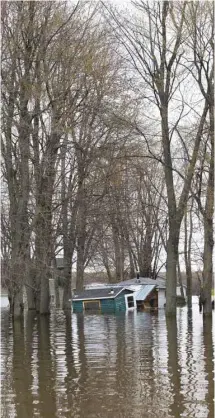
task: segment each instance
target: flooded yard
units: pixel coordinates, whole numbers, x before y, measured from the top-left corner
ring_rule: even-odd
[[[61,418],[97,418],[156,418],[180,417],[193,418],[214,418],[213,398],[214,394],[214,375],[212,322],[208,320],[204,322],[201,314],[199,314],[197,301],[194,297],[192,315],[185,307],[177,309],[177,327],[174,319],[166,320],[165,312],[161,310],[157,313],[131,312],[125,314],[111,315],[76,314],[66,315],[61,311],[54,311],[49,318],[40,317],[31,312],[25,315],[24,320],[12,323],[7,307],[2,303],[1,316],[1,418],[29,418],[33,417],[48,418],[54,417]]]

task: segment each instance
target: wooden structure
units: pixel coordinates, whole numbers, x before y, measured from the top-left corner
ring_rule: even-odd
[[[132,308],[135,309],[136,307],[136,302],[133,296],[134,292],[123,287],[104,287],[100,288],[93,288],[82,291],[74,294],[72,301],[73,312],[92,312],[94,311],[103,313],[107,313],[125,311]]]

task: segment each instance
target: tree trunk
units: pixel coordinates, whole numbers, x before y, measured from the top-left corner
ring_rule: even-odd
[[[77,264],[76,285],[76,289],[80,291],[81,290],[83,290],[84,285],[84,281],[85,259],[85,254],[86,232],[86,208],[84,198],[84,191],[82,190],[80,194],[81,199],[80,200],[80,204],[78,217],[77,238]]]
[[[143,252],[142,256],[143,260],[143,266],[140,272],[140,274],[142,277],[146,277],[151,278],[152,274],[152,237],[151,224],[151,220],[150,216],[147,216],[146,220],[147,224],[146,225],[146,229],[143,246]]]
[[[27,296],[28,310],[35,310],[36,308],[36,304],[35,279],[36,279],[35,274],[35,270],[32,264],[32,262],[29,257],[29,266],[26,279],[26,290]]]
[[[203,345],[204,349],[203,353],[205,361],[204,360],[205,366],[205,372],[207,384],[208,388],[205,397],[205,401],[208,406],[208,417],[214,417],[214,402],[212,401],[214,398],[214,352],[213,345],[214,325],[212,316],[203,317]]]
[[[188,209],[186,207],[184,218],[184,225],[185,233],[184,246],[185,266],[186,270],[187,290],[187,301],[188,309],[192,309],[192,279],[191,258],[191,251],[192,231],[192,211],[193,203],[190,209],[190,224],[189,239],[188,236],[188,230],[187,215],[187,211]]]
[[[123,249],[121,246],[119,230],[116,220],[112,220],[112,225],[113,241],[114,245],[115,261],[115,276],[116,282],[119,282],[123,280],[124,261],[123,258]]]
[[[22,316],[24,310],[23,295],[23,286],[21,286],[18,291],[14,293],[13,300],[13,310],[12,314],[14,319],[20,318],[20,316]]]
[[[204,226],[204,251],[203,260],[204,264],[203,271],[203,289],[204,295],[203,314],[206,315],[211,315],[212,313],[212,308],[211,293],[212,289],[213,267],[213,219],[205,219]]]
[[[71,260],[69,264],[68,265],[68,261],[64,268],[65,279],[64,283],[63,298],[63,309],[66,310],[71,309],[72,304],[71,301],[72,296],[71,283]],[[65,258],[64,261],[66,262]],[[70,264],[70,267],[69,265]]]
[[[76,286],[76,290],[80,291],[83,290],[84,284],[84,272],[85,268],[84,263],[84,258],[85,238],[85,231],[82,231],[82,234],[79,230],[79,235],[77,241],[77,265]]]
[[[56,308],[59,309],[60,307],[60,297],[59,290],[58,279],[59,278],[55,277],[54,286],[55,284],[55,288],[56,304]]]
[[[128,248],[129,260],[130,268],[130,272],[129,274],[131,279],[135,277],[135,268],[132,252],[130,246],[130,244]]]
[[[205,302],[203,305],[203,315],[212,315],[212,307],[211,296],[213,276],[213,249],[214,245],[213,236],[213,226],[214,204],[214,106],[212,103],[210,110],[210,128],[211,150],[211,155],[209,171],[209,175],[207,187],[206,200],[206,204],[204,214],[204,249],[203,260],[204,264],[203,271],[203,282]]]
[[[47,239],[46,232],[47,230],[44,226],[45,237],[41,228],[43,228],[43,222],[40,217],[37,232],[38,236],[35,243],[35,253],[36,275],[36,283],[37,289],[35,294],[36,304],[36,309],[38,313],[44,314],[48,314],[49,312],[50,293],[49,288],[49,269],[51,266],[51,257],[48,256]]]
[[[176,315],[176,296],[177,274],[178,252],[178,247],[179,235],[177,231],[171,231],[170,229],[170,235],[168,240],[167,249],[167,262],[166,285],[166,314],[169,315]]]
[[[178,260],[178,276],[180,287],[181,296],[184,300],[184,292],[182,278],[180,267],[180,264]]]
[[[28,310],[34,310],[36,309],[35,296],[35,292],[32,288],[28,286],[26,286],[27,300],[28,306]],[[29,279],[28,284],[31,286],[35,285],[34,284],[33,281],[30,281]]]
[[[81,290],[83,290],[84,285],[84,281],[85,259],[85,255],[86,233],[86,205],[84,188],[82,181],[82,176],[81,179],[81,184],[79,194],[79,210],[78,214],[77,237],[77,262],[76,285],[76,289],[80,291]]]
[[[109,262],[105,262],[103,258],[103,263],[107,273],[108,278],[108,282],[110,283],[114,283],[114,278],[111,273],[108,263]]]
[[[39,198],[38,205],[39,213],[38,217],[36,230],[35,249],[35,258],[36,280],[36,285],[37,289],[36,294],[36,310],[42,314],[49,314],[49,307],[50,297],[49,282],[52,257],[51,248],[51,207],[46,203],[45,190],[41,194]]]
[[[44,315],[45,314],[49,314],[50,312],[49,307],[50,301],[49,282],[49,278],[47,274],[44,274],[41,279],[40,292],[40,314]]]

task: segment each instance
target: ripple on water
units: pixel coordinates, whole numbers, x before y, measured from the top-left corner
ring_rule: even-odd
[[[186,307],[178,309],[177,323],[166,321],[165,315],[162,311],[156,314],[132,312],[128,314],[112,315],[66,315],[60,311],[53,312],[50,318],[41,318],[27,315],[24,322],[14,328],[7,310],[2,309],[2,345],[1,349],[2,417],[12,418],[16,417],[21,418],[38,417],[45,418],[54,417],[93,418],[97,417],[106,418],[140,418],[167,418],[171,417],[208,418],[213,417],[213,365],[212,334],[209,327],[203,326],[202,316],[198,313],[198,305],[194,305],[192,317],[188,316]]]

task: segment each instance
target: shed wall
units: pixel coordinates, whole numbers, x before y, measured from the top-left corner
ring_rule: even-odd
[[[118,311],[126,311],[125,294],[125,292],[121,292],[123,293],[119,295],[115,300],[115,310]]]
[[[114,299],[102,299],[101,302],[101,311],[102,313],[109,312],[114,312],[115,310],[115,304]]]
[[[72,304],[73,308],[73,312],[83,312],[83,301],[73,301]]]
[[[101,311],[102,313],[111,312],[126,311],[125,293],[126,294],[133,294],[133,292],[128,290],[121,292],[115,299],[100,299],[101,305]],[[81,301],[77,301],[73,300],[72,304],[73,308],[73,312],[83,312],[84,310],[83,303],[82,299]],[[96,299],[99,300],[99,299],[100,298]]]

